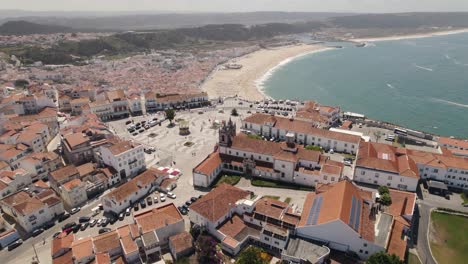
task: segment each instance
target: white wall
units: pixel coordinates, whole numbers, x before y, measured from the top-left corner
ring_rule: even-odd
[[[416,191],[419,179],[412,177],[401,176],[397,174],[379,171],[369,169],[361,167],[356,167],[353,180],[359,182],[367,183],[377,185],[383,186],[387,186],[391,188],[409,191]]]

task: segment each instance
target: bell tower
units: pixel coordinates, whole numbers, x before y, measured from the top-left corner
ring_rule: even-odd
[[[228,147],[231,146],[232,142],[232,138],[235,137],[236,133],[236,124],[231,121],[233,120],[229,119],[228,123],[224,122],[221,128],[219,130],[219,145],[222,146]]]

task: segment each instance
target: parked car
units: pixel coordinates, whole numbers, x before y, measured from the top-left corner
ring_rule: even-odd
[[[143,199],[139,201],[139,203],[141,207],[142,208],[146,208],[146,204],[144,200],[145,199]]]
[[[167,197],[168,197],[172,199],[176,199],[176,195],[174,193],[170,192],[167,193]]]
[[[107,226],[109,224],[110,220],[107,218],[103,218],[101,225],[103,227]]]
[[[78,224],[73,227],[72,226],[72,231],[75,233],[79,231],[82,225],[83,224],[78,223]]]
[[[145,130],[144,129],[140,129],[139,132],[139,133],[143,133]]]
[[[58,221],[61,222],[65,220],[70,217],[70,214],[66,212],[64,213],[60,215],[59,214]]]
[[[131,207],[128,207],[125,212],[126,216],[130,216],[131,212]]]
[[[137,136],[139,134],[136,132],[131,134],[133,135],[131,136]]]
[[[66,224],[62,227],[62,230],[69,229],[67,228],[72,228],[77,224],[75,222],[71,222]]]
[[[189,200],[184,203],[188,206],[189,206],[193,203]]]
[[[123,212],[119,214],[119,219],[121,222],[124,218],[125,214]]]
[[[39,235],[44,232],[44,229],[42,228],[38,228],[40,229],[37,229],[32,232],[32,236],[35,237]]]
[[[188,206],[185,204],[181,206],[187,211],[190,211],[189,206]]]
[[[72,208],[70,212],[71,215],[78,213],[81,209],[80,207],[75,207],[77,208]]]
[[[128,121],[125,122],[126,125],[128,125],[132,123],[129,119]]]
[[[156,196],[155,195],[153,201],[154,199],[154,203],[158,203],[159,201],[158,202],[158,197]]]
[[[350,160],[345,160],[344,163],[345,166],[352,166],[352,162],[348,161]]]
[[[87,230],[85,229],[89,226],[89,222],[86,222],[81,226],[80,230],[82,231]]]
[[[48,221],[50,222],[46,222],[43,227],[45,227],[43,228],[47,230],[49,229],[54,226],[55,226],[55,222],[53,221]]]
[[[146,201],[148,205],[148,206],[153,204],[153,202],[151,198],[152,197],[148,197],[147,196]]]
[[[146,154],[150,154],[153,152],[149,149],[145,148],[144,151]]]
[[[111,231],[111,229],[109,228],[103,228],[99,229],[98,233],[101,234],[106,233]]]
[[[8,251],[12,251],[14,249],[18,247],[23,243],[22,239],[19,239],[9,245],[8,247]]]
[[[85,216],[83,216],[79,218],[79,223],[89,222],[91,219],[92,218]]]
[[[191,202],[194,202],[198,200],[198,198],[196,197],[191,197],[190,201],[191,199]]]
[[[93,227],[97,224],[98,220],[96,219],[94,219],[90,221],[90,227]]]
[[[98,204],[98,208],[101,210],[103,210],[103,205],[102,204]]]
[[[162,193],[160,193],[160,200],[161,202],[165,202],[166,198],[164,194]]]
[[[134,211],[138,211],[139,209],[138,203],[135,203],[134,206]]]
[[[63,232],[58,232],[54,233],[55,234],[51,237],[53,238],[56,238]]]
[[[181,211],[180,209],[180,213],[183,215],[187,215],[188,211],[184,208],[183,207]]]

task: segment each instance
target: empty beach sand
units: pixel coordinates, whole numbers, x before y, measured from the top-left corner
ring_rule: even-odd
[[[221,65],[210,75],[201,87],[203,91],[207,92],[210,98],[233,96],[237,95],[243,98],[251,100],[260,100],[266,97],[257,87],[257,81],[263,77],[268,71],[287,59],[301,55],[321,50],[328,48],[320,45],[295,45],[268,49],[262,49],[239,58],[234,59],[226,64],[233,63],[242,65],[242,69],[226,69]]]

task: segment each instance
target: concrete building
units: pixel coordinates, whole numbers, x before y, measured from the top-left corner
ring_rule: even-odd
[[[145,95],[145,107],[147,112],[151,112],[158,111],[171,108],[177,109],[182,108],[194,108],[209,105],[209,100],[207,94],[203,92],[194,94],[165,94],[161,95],[150,92]]]
[[[61,159],[55,152],[43,152],[39,153],[31,153],[27,155],[19,161],[19,167],[24,169],[30,173],[33,180],[41,179],[45,179],[48,177],[49,173],[58,169],[63,166]]]
[[[439,137],[438,142],[439,147],[443,148],[447,148],[450,152],[457,156],[468,157],[468,140],[457,139],[444,137]]]
[[[182,216],[175,206],[173,203],[139,213],[134,215],[135,223],[137,226],[140,233],[143,245],[143,249],[147,257],[156,254],[161,254],[161,249],[166,249],[169,245],[169,238],[173,236],[185,232],[185,227],[184,220]]]
[[[24,188],[28,186],[32,183],[31,174],[25,170],[21,168],[13,171],[0,171],[0,198],[3,198]]]
[[[124,179],[128,177],[132,178],[142,172],[146,167],[143,149],[144,149],[143,145],[136,143],[128,141],[121,141],[108,146],[101,146],[99,151],[102,159],[102,163],[108,166],[112,167],[119,172],[121,178]]]
[[[175,260],[177,260],[183,257],[190,255],[194,252],[193,237],[187,232],[183,232],[176,235],[169,237],[169,248],[172,255]]]
[[[354,175],[354,181],[397,189],[415,192],[417,188],[420,177],[419,171],[417,166],[413,159],[410,158],[406,149],[394,147],[386,144],[366,142],[362,142],[357,156]]]
[[[150,168],[141,174],[132,179],[120,186],[116,188],[106,195],[101,198],[104,209],[105,212],[109,212],[113,213],[117,215],[122,212],[127,208],[131,206],[136,202],[148,195],[151,189],[155,187],[160,185],[162,181],[168,177],[168,174],[153,168]]]
[[[299,120],[291,119],[265,114],[254,114],[242,120],[242,129],[246,130],[265,137],[279,139],[283,141],[286,140],[286,135],[292,135],[295,143],[303,145],[319,146],[325,149],[332,149],[337,152],[356,154],[361,140],[359,136],[322,129],[314,127],[310,122]]]
[[[84,109],[84,106],[88,105],[90,101],[89,98],[83,97],[85,98],[80,98],[74,99],[70,101],[71,113],[71,114],[76,116],[82,114]]]
[[[30,194],[24,191],[19,191],[0,200],[0,205],[3,211],[15,220],[15,222],[27,232],[31,232],[36,229],[41,227],[48,222],[54,219],[55,217],[64,212],[62,201],[51,191],[44,192],[39,195]]]

